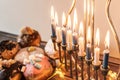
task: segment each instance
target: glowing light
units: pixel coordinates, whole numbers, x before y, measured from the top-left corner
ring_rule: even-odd
[[[57,26],[58,24],[58,15],[56,11],[55,13],[55,20]]]
[[[109,48],[110,40],[110,32],[108,30],[105,38],[105,48]]]
[[[74,13],[74,17],[73,26],[73,31],[76,31],[78,22],[77,16],[77,12],[75,7]]]
[[[55,19],[54,18],[54,8],[55,7],[51,6],[51,20]]]
[[[98,47],[99,46],[100,40],[100,33],[98,27],[96,33],[95,43]]]
[[[82,36],[83,36],[83,22],[80,22],[79,29],[79,35]]]
[[[68,22],[67,23],[68,29],[71,29],[71,18],[69,14],[68,17]]]
[[[62,20],[62,26],[64,26],[66,22],[66,20],[65,13],[63,11]]]
[[[90,27],[88,27],[87,36],[87,43],[91,43],[91,31]]]

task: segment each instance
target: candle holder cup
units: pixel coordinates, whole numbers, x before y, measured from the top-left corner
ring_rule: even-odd
[[[98,71],[100,68],[101,62],[99,61],[96,65],[96,62],[95,64],[93,60],[92,64],[95,71],[95,80],[98,80]]]
[[[77,66],[78,62],[78,55],[79,45],[77,44],[73,44],[73,50],[75,53],[75,70],[76,76],[76,80],[78,80],[78,70]]]
[[[56,47],[56,38],[58,37],[54,36],[51,36],[51,37],[54,47],[55,52],[57,50]]]
[[[73,51],[72,50],[68,50],[68,54],[70,55],[70,60],[69,58],[70,62],[70,77],[73,78],[73,74],[72,69],[73,65],[72,67],[72,55]]]
[[[59,53],[59,58],[61,64],[63,62],[62,58],[61,49],[61,42],[57,42],[58,49]]]
[[[90,65],[92,64],[93,58],[89,59],[88,60],[86,56],[85,59],[85,60],[88,67],[87,68],[88,73],[87,71],[88,76],[88,80],[90,80],[90,74],[91,76],[90,71]]]
[[[84,80],[84,74],[83,76],[84,68],[84,64],[85,54],[81,56],[78,56],[78,60],[80,60],[81,64],[81,80]]]
[[[106,80],[106,77],[110,68],[109,65],[106,69],[102,67],[104,66],[102,64],[100,67],[103,77],[104,75],[104,80]]]
[[[64,57],[65,61],[64,62],[66,71],[68,71],[67,62],[67,56],[66,49],[66,45],[62,45],[62,48],[64,52]]]

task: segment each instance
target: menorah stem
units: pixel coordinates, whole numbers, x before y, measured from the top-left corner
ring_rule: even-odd
[[[95,80],[98,80],[98,73],[96,69],[95,72]]]
[[[104,80],[106,80],[106,76],[104,76]]]
[[[56,47],[56,36],[51,36],[52,42],[53,42],[54,50],[56,51],[57,50]]]
[[[72,50],[68,50],[68,53],[70,57],[69,61],[70,59],[70,77],[73,78],[72,67],[73,66],[72,63]]]
[[[72,54],[70,54],[70,77],[73,78],[72,67]]]
[[[90,80],[90,75],[91,77],[90,71],[90,67],[92,63],[93,58],[89,59],[88,60],[86,56],[85,59],[87,64],[87,68],[88,80]]]
[[[88,80],[90,80],[90,66],[89,64],[87,69],[88,75]]]
[[[83,63],[83,59],[81,59],[81,79],[84,80],[83,72],[83,68],[84,64]]]
[[[67,57],[66,50],[64,50],[64,54],[65,60],[65,67],[66,71],[68,71],[67,64]]]
[[[62,64],[61,52],[61,42],[59,42],[57,43],[59,50],[59,59]]]
[[[102,64],[101,67],[100,66],[102,73],[102,74],[104,78],[104,80],[106,80],[106,76],[107,76],[109,69],[109,65],[107,68],[103,68]]]
[[[78,80],[78,72],[77,65],[78,61],[77,63],[78,58],[77,51],[75,51],[75,58],[76,56],[75,60],[76,58],[75,63],[75,70],[76,76],[76,80]]]

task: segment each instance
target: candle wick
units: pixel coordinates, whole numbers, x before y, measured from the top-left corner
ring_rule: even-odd
[[[75,29],[72,31],[75,32]]]
[[[66,25],[64,23],[63,27],[66,28]]]
[[[106,45],[106,49],[109,49],[108,45],[107,47]]]
[[[80,33],[80,37],[83,37],[82,33]]]

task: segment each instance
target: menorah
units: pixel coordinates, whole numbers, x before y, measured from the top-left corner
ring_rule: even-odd
[[[80,22],[80,27],[79,36],[75,28],[76,25],[77,27],[77,22],[76,17],[77,19],[76,10],[75,8],[74,14],[73,31],[71,29],[71,20],[70,15],[73,10],[76,3],[76,0],[73,0],[72,6],[70,8],[65,18],[65,14],[63,12],[62,28],[58,27],[57,14],[54,15],[54,9],[52,5],[51,10],[51,23],[52,33],[51,38],[54,45],[54,50],[58,50],[56,48],[56,42],[57,44],[59,55],[59,59],[61,64],[65,64],[65,67],[66,71],[70,73],[70,78],[73,78],[74,75],[76,80],[78,80],[79,75],[78,77],[79,72],[78,68],[79,64],[78,61],[80,61],[80,65],[81,71],[80,69],[81,77],[80,75],[81,80],[84,80],[85,76],[84,75],[84,65],[87,65],[86,71],[88,72],[86,73],[88,77],[87,80],[90,80],[91,78],[91,66],[94,70],[95,74],[95,80],[98,80],[98,70],[101,70],[103,77],[104,75],[104,80],[106,80],[106,77],[108,72],[110,68],[108,64],[109,53],[109,38],[110,34],[109,31],[107,32],[105,40],[105,48],[103,56],[103,61],[102,63],[99,59],[100,48],[99,47],[99,29],[97,29],[96,34],[96,39],[94,39],[95,34],[94,33],[94,10],[95,0],[84,0],[84,25],[81,23]],[[105,8],[107,19],[110,25],[112,32],[117,43],[117,45],[119,49],[119,54],[120,52],[120,42],[117,34],[115,29],[110,15],[109,8],[111,1],[112,0],[107,0],[106,4],[106,8]],[[75,75],[73,73],[73,62],[72,58],[75,60],[74,65],[75,63],[74,69],[75,67]],[[61,46],[64,52],[64,59],[61,57],[63,57],[61,54]],[[69,60],[70,66],[69,64],[69,68],[68,69],[68,64],[67,60]],[[84,26],[84,30],[83,29],[82,25],[83,26]],[[66,57],[69,56],[69,58]],[[91,12],[91,16],[90,14]],[[84,33],[82,32],[84,31]],[[74,53],[74,57],[73,55]]]

